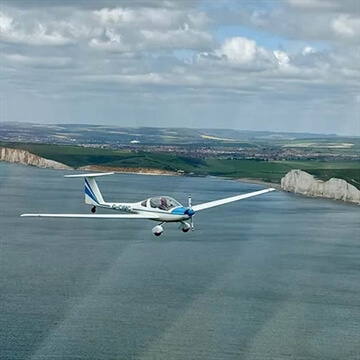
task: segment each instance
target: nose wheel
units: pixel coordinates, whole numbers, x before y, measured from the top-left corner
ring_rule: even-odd
[[[91,209],[91,213],[96,213],[96,206],[93,206]]]

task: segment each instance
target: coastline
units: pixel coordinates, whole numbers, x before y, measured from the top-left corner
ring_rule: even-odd
[[[132,168],[128,167],[115,167],[96,165],[86,165],[88,166],[83,166],[72,170],[80,171],[84,170],[85,171],[104,172],[127,173],[142,175],[150,175],[155,176],[159,175],[168,176],[180,176],[180,174],[176,172],[163,170],[159,169],[146,168],[136,167]]]
[[[172,171],[151,168],[133,167],[135,168],[125,167],[116,167],[97,165],[87,165],[77,168],[73,168],[67,167],[66,170],[75,171],[105,172],[111,172],[127,174],[147,175],[154,176],[186,176],[193,177],[197,175],[188,175]],[[248,178],[230,178],[224,177],[224,179],[232,180],[240,182],[262,185],[268,187],[272,187],[278,190],[282,190],[280,184],[275,183],[267,182],[260,180]],[[59,163],[60,167],[46,166],[38,166],[37,164],[27,163],[17,161],[13,161],[2,159],[0,161],[22,165],[39,167],[40,168],[49,168],[55,170],[65,170],[62,166],[66,166],[65,164]],[[213,176],[212,174],[207,176]]]
[[[67,167],[67,166],[61,163],[56,163],[56,165],[48,166],[44,165],[40,166],[36,164],[17,161],[12,161],[1,159],[0,158],[0,162],[9,163],[26,166],[31,166],[39,168],[45,168],[55,170],[83,171],[97,172],[101,171],[103,172],[126,173],[142,175],[161,176],[159,175],[166,176],[185,176],[176,172],[171,171],[167,171],[159,169],[145,168],[137,167],[133,168],[101,166],[93,165],[89,165],[76,168]]]
[[[9,163],[16,163],[20,165],[24,165],[33,166],[41,168],[48,168],[56,170],[84,171],[103,172],[110,172],[128,174],[130,174],[160,176],[192,176],[172,171],[163,170],[159,169],[135,167],[116,167],[97,165],[89,165],[76,168],[72,168],[65,165],[64,164],[43,158],[41,158],[31,154],[32,156],[25,159],[7,159],[3,157],[0,160]],[[339,201],[348,204],[360,205],[358,201],[347,200],[338,198],[332,198],[332,197],[306,193],[284,189],[279,183],[274,183],[252,178],[230,178],[222,177],[225,179],[252,184],[260,185],[268,188],[271,187],[277,190],[301,195],[304,196],[313,198],[328,199]]]
[[[235,181],[247,183],[261,185],[274,188],[277,190],[285,191],[281,188],[281,184],[277,183],[267,182],[262,180],[247,178],[234,178]]]

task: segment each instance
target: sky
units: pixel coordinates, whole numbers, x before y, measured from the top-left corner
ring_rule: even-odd
[[[181,127],[328,133],[360,136],[360,2],[356,0],[259,0],[255,1],[217,0],[210,1],[152,0],[0,0],[0,121],[11,121],[45,123],[77,123],[137,126]]]

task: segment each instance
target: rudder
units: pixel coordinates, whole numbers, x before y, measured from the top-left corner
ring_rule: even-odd
[[[106,204],[103,198],[99,188],[94,177],[86,177],[84,178],[85,196],[85,204],[96,205]]]

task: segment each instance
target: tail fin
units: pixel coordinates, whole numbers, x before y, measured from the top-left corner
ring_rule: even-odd
[[[96,182],[96,177],[101,176],[115,174],[113,173],[91,173],[87,174],[65,175],[65,177],[84,177],[85,193],[85,202],[86,204],[95,205],[95,206],[105,204],[105,202],[103,198],[99,188]]]
[[[85,203],[88,204],[95,205],[104,204],[105,202],[100,191],[95,179],[96,178],[90,177],[86,177],[84,178],[85,192]]]

